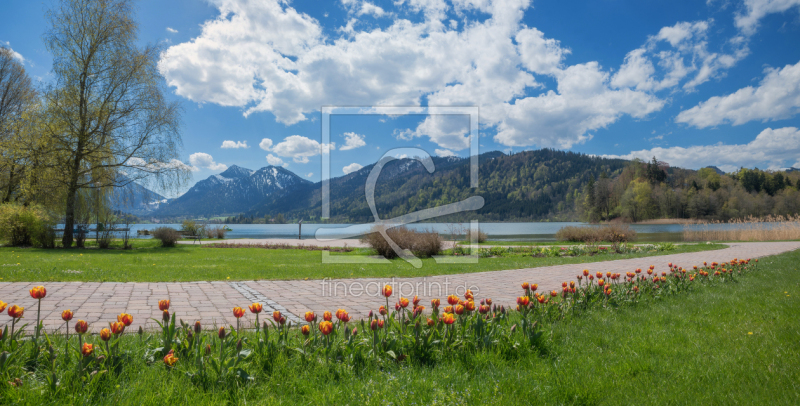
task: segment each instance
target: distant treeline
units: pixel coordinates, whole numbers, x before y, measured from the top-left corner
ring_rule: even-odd
[[[631,222],[657,218],[688,218],[718,220],[726,220],[751,216],[760,217],[771,215],[791,215],[800,213],[800,172],[767,171],[743,168],[736,172],[724,174],[719,173],[713,168],[706,168],[696,171],[670,167],[666,163],[657,161],[655,156],[651,162],[633,160],[615,177],[605,173],[587,183],[576,203],[584,221],[595,221],[622,218]]]

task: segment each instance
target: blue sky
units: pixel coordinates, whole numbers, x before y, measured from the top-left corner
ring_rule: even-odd
[[[315,182],[320,179],[321,106],[480,106],[481,151],[499,150],[508,152],[549,147],[599,155],[648,158],[654,155],[672,165],[695,168],[713,164],[730,171],[741,166],[778,169],[800,164],[800,0],[676,1],[591,0],[567,2],[551,0],[337,0],[333,1],[225,0],[139,0],[140,42],[161,42],[165,49],[160,65],[172,98],[184,102],[183,161],[194,168],[194,183],[235,164],[252,169],[275,163]],[[468,156],[467,121],[464,116],[336,116],[331,122],[332,176],[372,163],[395,147],[421,147],[431,154]],[[7,0],[0,15],[0,41],[18,53],[31,77],[47,83],[52,60],[41,39],[47,27],[43,15],[50,2]]]

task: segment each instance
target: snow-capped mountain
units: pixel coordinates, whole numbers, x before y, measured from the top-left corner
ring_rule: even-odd
[[[223,172],[198,182],[184,194],[169,204],[160,208],[154,215],[161,216],[198,216],[231,215],[247,211],[253,206],[278,191],[288,191],[311,183],[282,167],[268,166],[255,171],[233,165]]]
[[[170,200],[159,194],[133,181],[120,174],[119,182],[122,186],[116,188],[109,197],[109,203],[112,209],[135,215],[143,215],[151,213]]]

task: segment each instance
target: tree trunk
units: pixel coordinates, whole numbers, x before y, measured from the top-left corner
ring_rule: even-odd
[[[73,167],[70,168],[71,172],[67,191],[65,217],[64,232],[62,238],[62,244],[64,248],[68,248],[72,246],[73,240],[73,232],[75,221],[75,210],[78,187],[78,174],[81,159],[79,155],[75,159]],[[79,142],[78,148],[80,149],[83,143]]]
[[[9,173],[8,187],[5,195],[2,201],[3,203],[7,203],[10,202],[11,196],[13,189],[13,187],[15,166],[12,162]]]

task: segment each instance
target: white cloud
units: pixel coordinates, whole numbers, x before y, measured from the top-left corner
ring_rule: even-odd
[[[297,135],[293,135],[288,137],[273,147],[273,151],[280,156],[292,158],[296,163],[308,163],[310,157],[318,155],[322,153],[326,153],[335,148],[335,142],[328,145],[320,143],[303,136]]]
[[[168,31],[170,33],[178,33],[178,30],[174,29],[170,27],[166,27],[166,31]]]
[[[657,91],[678,86],[682,80],[694,74],[682,87],[687,92],[694,91],[700,84],[725,75],[726,71],[749,54],[749,49],[746,40],[740,36],[735,37],[726,43],[731,49],[731,53],[710,52],[707,37],[714,20],[707,21],[681,22],[660,29],[658,33],[649,37],[643,46],[629,52],[626,56],[625,61],[618,72],[612,78],[611,85],[617,88],[627,87],[645,91]],[[658,60],[655,65],[652,60]],[[670,45],[665,49],[664,44]]]
[[[769,121],[789,118],[800,112],[800,62],[794,65],[787,65],[781,69],[769,69],[758,87],[748,86],[728,95],[712,97],[692,108],[680,112],[676,118],[676,122],[685,123],[700,128],[704,128],[726,123],[740,125],[753,120]]]
[[[359,15],[357,16],[367,15],[371,15],[375,17],[381,17],[388,14],[384,9],[368,1],[364,0],[341,0],[342,5],[347,9],[349,13]]]
[[[311,178],[313,176],[313,172],[311,172],[307,174],[306,177]]]
[[[455,115],[433,114],[427,116],[414,130],[408,129],[400,131],[396,130],[394,134],[398,139],[409,141],[417,137],[428,137],[430,141],[442,147],[449,149],[462,150],[469,147],[469,115]]]
[[[735,18],[735,25],[746,35],[751,35],[755,33],[760,20],[768,14],[784,12],[795,7],[800,7],[800,0],[744,0],[744,5],[745,13],[738,14]]]
[[[212,155],[205,153],[199,152],[191,155],[189,160],[192,165],[199,168],[204,168],[209,169],[215,171],[224,171],[228,167],[224,164],[214,162]]]
[[[6,48],[10,51],[14,58],[18,59],[20,63],[25,63],[26,59],[19,53],[13,50],[10,45],[10,42],[6,41],[5,44]]]
[[[498,129],[497,141],[508,146],[570,147],[591,138],[591,132],[614,123],[625,115],[642,119],[666,104],[651,92],[675,86],[691,72],[697,73],[685,86],[688,90],[718,75],[747,52],[725,54],[709,52],[705,35],[709,22],[683,23],[663,29],[649,42],[667,44],[667,51],[648,44],[631,56],[617,75],[610,77],[611,68],[604,68],[594,61],[568,66],[564,61],[571,51],[535,28],[523,25],[522,18],[531,0],[452,0],[453,11],[464,18],[463,24],[443,23],[450,6],[443,0],[395,0],[396,17],[389,26],[376,28],[351,18],[346,27],[324,33],[319,21],[292,8],[288,1],[213,0],[221,15],[203,24],[201,34],[190,41],[170,47],[164,53],[158,67],[177,94],[196,102],[242,107],[246,115],[258,112],[272,112],[280,123],[292,124],[305,120],[322,105],[421,105],[480,106],[481,126]],[[457,151],[468,147],[466,133],[454,129],[449,120],[426,119],[416,128],[403,135],[410,138],[425,136],[442,148]],[[557,83],[555,89],[549,89],[533,75],[548,75]],[[356,12],[366,1],[346,0],[342,3]],[[413,13],[423,13],[424,21],[414,22],[401,17]],[[663,78],[653,79],[649,68],[665,71]],[[308,156],[295,159],[304,162]]]
[[[338,149],[343,150],[350,150],[361,147],[366,145],[366,142],[364,140],[364,136],[353,132],[345,132],[344,135],[346,139],[345,145],[342,146]]]
[[[342,168],[345,175],[359,170],[363,168],[363,166],[357,163],[352,163]]]
[[[266,159],[269,165],[277,166],[281,166],[285,165],[284,161],[280,158],[271,154],[266,155]]]
[[[271,139],[267,138],[263,138],[259,144],[259,146],[262,150],[269,151],[270,151],[273,145],[273,141]]]
[[[435,149],[436,156],[443,157],[457,156],[457,154],[452,151],[445,149]]]
[[[247,145],[247,141],[236,141],[226,140],[222,142],[221,148],[226,149],[235,149],[244,148],[246,149],[250,147]]]
[[[793,127],[785,127],[777,129],[768,128],[759,133],[754,140],[746,144],[720,144],[700,146],[659,148],[646,150],[634,151],[626,155],[606,155],[604,157],[629,159],[638,158],[649,161],[653,156],[674,166],[696,169],[711,165],[717,166],[728,172],[741,166],[748,167],[759,167],[769,169],[785,168],[800,156],[800,129]]]

